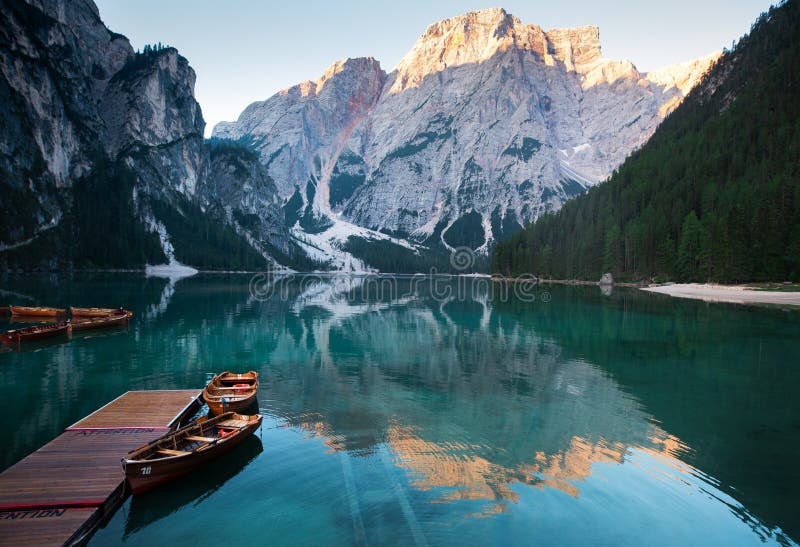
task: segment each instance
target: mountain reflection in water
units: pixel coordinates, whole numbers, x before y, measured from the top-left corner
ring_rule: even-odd
[[[283,340],[290,347],[281,347],[281,353],[305,353],[304,363],[270,364],[271,387],[268,394],[278,414],[290,424],[324,438],[330,450],[368,454],[384,443],[392,455],[392,462],[409,472],[412,486],[423,490],[440,489],[438,501],[479,500],[487,503],[479,515],[504,511],[520,497],[510,486],[515,483],[554,488],[576,498],[580,492],[580,482],[590,475],[593,463],[623,463],[630,447],[671,460],[682,443],[654,425],[637,400],[624,392],[607,373],[581,359],[565,360],[558,346],[515,324],[481,320],[488,307],[487,301],[447,302],[434,307],[417,302],[396,309],[394,301],[359,301],[358,280],[333,278],[307,287],[292,307],[298,321],[296,334]],[[297,416],[291,410],[299,398],[303,412]],[[686,469],[676,462],[669,464],[676,469]],[[349,401],[343,410],[341,400]]]
[[[273,537],[284,543],[464,543],[521,543],[543,538],[570,544],[592,535],[597,541],[631,543],[658,536],[669,544],[792,542],[800,533],[794,493],[800,485],[800,408],[795,401],[800,372],[786,357],[800,354],[800,313],[681,301],[621,288],[605,295],[597,287],[539,287],[527,299],[482,280],[460,278],[433,284],[413,278],[302,276],[272,278],[270,289],[254,291],[250,277],[202,275],[174,282],[127,276],[53,278],[51,286],[32,279],[10,279],[10,289],[50,305],[123,303],[136,314],[127,333],[81,340],[31,353],[0,355],[0,387],[18,432],[0,431],[6,466],[43,444],[63,428],[128,389],[183,388],[203,385],[207,371],[259,370],[262,380],[258,401],[265,418],[262,449],[229,478],[208,482],[187,479],[156,495],[158,504],[128,503],[92,541],[140,543],[183,538],[199,520],[222,523],[241,518],[250,539]],[[207,539],[225,541],[224,527],[207,526]]]

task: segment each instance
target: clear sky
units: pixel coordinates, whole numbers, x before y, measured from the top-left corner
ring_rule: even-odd
[[[696,58],[731,45],[732,41],[748,31],[752,22],[773,3],[769,0],[676,0],[656,3],[645,0],[575,0],[571,1],[517,0],[409,0],[389,2],[354,0],[216,0],[96,0],[106,26],[127,36],[138,50],[148,43],[160,42],[177,47],[197,72],[196,96],[203,109],[207,136],[216,122],[236,119],[245,106],[301,81],[317,78],[332,62],[350,57],[373,56],[390,72],[431,23],[477,9],[500,6],[523,21],[547,29],[591,25],[599,26],[604,58],[631,60],[642,71]]]

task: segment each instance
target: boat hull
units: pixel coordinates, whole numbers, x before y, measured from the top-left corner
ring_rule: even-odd
[[[10,310],[13,315],[48,317],[57,317],[66,315],[66,309],[39,307],[10,306]]]
[[[212,414],[216,416],[229,412],[239,412],[248,408],[256,401],[257,393],[258,392],[254,391],[245,397],[237,397],[235,396],[219,398],[208,396],[204,393],[204,399]]]
[[[72,325],[68,322],[55,325],[47,325],[39,327],[32,327],[24,329],[19,329],[10,331],[4,334],[0,335],[0,339],[8,344],[17,344],[62,336],[67,336],[71,335],[72,329]]]
[[[99,318],[126,314],[125,310],[118,308],[81,308],[71,307],[70,310],[72,317],[76,317]]]
[[[225,372],[215,376],[203,390],[203,398],[213,415],[217,416],[227,412],[240,412],[250,407],[256,401],[258,388],[258,373],[251,371],[244,374],[237,374]],[[248,386],[239,388],[233,386]]]
[[[92,317],[88,316],[78,316],[85,318],[72,322],[73,331],[81,331],[126,325],[132,316],[132,312],[126,312],[122,315],[102,316],[96,316]]]
[[[191,453],[185,456],[179,456],[157,460],[123,460],[124,473],[128,484],[133,494],[141,494],[155,487],[190,473],[209,462],[229,452],[253,434],[262,422],[260,415],[257,420],[244,428],[237,434],[212,448],[203,451]]]

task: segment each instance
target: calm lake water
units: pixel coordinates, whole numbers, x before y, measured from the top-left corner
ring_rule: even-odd
[[[490,288],[487,281],[294,277],[271,284],[245,276],[203,275],[176,281],[126,274],[84,274],[72,276],[5,277],[0,284],[0,300],[22,304],[124,306],[136,313],[130,329],[21,352],[0,353],[0,393],[7,425],[0,430],[0,468],[5,468],[59,434],[65,427],[127,390],[202,387],[209,372],[258,370],[262,377],[258,406],[265,417],[263,429],[238,450],[197,473],[127,502],[93,538],[90,544],[179,545],[234,542],[307,545],[592,544],[729,545],[796,544],[800,530],[800,312],[708,304],[620,289],[604,296],[597,287],[544,287],[518,294]]]

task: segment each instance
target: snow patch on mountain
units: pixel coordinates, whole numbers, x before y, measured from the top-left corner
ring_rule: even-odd
[[[175,258],[175,250],[168,233],[165,225],[150,215],[146,215],[144,218],[145,225],[150,231],[157,234],[164,254],[167,257],[168,263],[159,265],[146,265],[145,270],[147,276],[174,278],[176,279],[193,275],[199,273],[196,269],[181,263]]]

